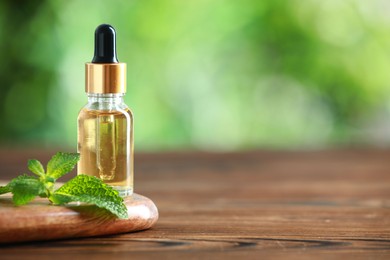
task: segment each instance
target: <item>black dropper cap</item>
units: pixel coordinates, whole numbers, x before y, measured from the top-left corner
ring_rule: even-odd
[[[91,63],[118,63],[116,52],[116,32],[114,28],[110,25],[106,24],[101,24],[96,28],[95,33],[95,47],[94,56]]]

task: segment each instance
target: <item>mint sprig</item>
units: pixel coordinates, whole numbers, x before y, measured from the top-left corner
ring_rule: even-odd
[[[13,179],[5,186],[0,186],[0,195],[11,192],[13,195],[13,201],[16,206],[23,205],[28,203],[38,196],[45,198],[46,196],[53,204],[62,205],[71,202],[83,202],[93,204],[110,212],[120,218],[128,218],[127,208],[123,202],[123,198],[120,197],[118,192],[108,185],[104,183],[99,179],[95,177],[81,174],[71,179],[59,188],[55,190],[54,185],[55,181],[72,170],[78,161],[80,157],[78,153],[63,153],[59,152],[53,156],[47,165],[47,172],[38,160],[28,160],[28,166],[29,170],[38,176],[21,175]]]

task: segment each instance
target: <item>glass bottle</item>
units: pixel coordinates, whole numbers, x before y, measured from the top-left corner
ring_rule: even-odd
[[[117,190],[121,196],[130,196],[133,192],[133,155],[134,151],[133,132],[133,114],[124,102],[123,97],[126,91],[126,64],[118,62],[116,57],[115,42],[115,30],[111,25],[99,25],[95,32],[95,55],[91,63],[86,63],[86,91],[88,98],[88,102],[81,110],[78,117],[78,151],[80,154],[80,160],[78,164],[78,174],[85,174],[97,177]]]

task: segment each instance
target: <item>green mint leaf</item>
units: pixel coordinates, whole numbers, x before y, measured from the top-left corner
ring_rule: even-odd
[[[54,155],[48,163],[47,168],[47,176],[52,178],[57,179],[64,175],[72,170],[77,163],[80,157],[81,156],[77,153],[63,153],[59,152],[55,155]]]
[[[31,176],[25,175],[21,175],[14,179],[7,185],[10,189],[13,194],[13,200],[14,204],[18,206],[26,204],[32,200],[37,196],[44,193],[45,191],[45,185],[38,178]]]
[[[57,190],[54,193],[51,197],[53,202],[60,204],[66,203],[72,201],[76,201],[94,204],[109,211],[120,218],[128,218],[127,207],[123,202],[123,198],[119,196],[118,192],[111,187],[104,183],[99,179],[95,177],[86,175],[78,175],[66,183],[61,187]]]
[[[45,172],[43,167],[41,163],[37,160],[33,159],[32,160],[28,160],[28,167],[30,171],[39,176],[44,176]]]
[[[0,186],[0,195],[3,194],[11,192],[11,190],[9,186],[7,185],[5,186]]]

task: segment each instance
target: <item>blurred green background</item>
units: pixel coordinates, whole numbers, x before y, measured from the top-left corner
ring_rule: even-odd
[[[372,145],[387,146],[390,142],[390,2],[386,0],[270,0],[266,1],[246,0],[147,0],[99,1],[95,0],[41,1],[13,1],[0,1],[0,89],[0,144],[7,146],[76,147],[76,122],[78,111],[87,101],[84,91],[84,63],[91,60],[93,53],[93,38],[95,27],[102,23],[109,23],[117,29],[118,59],[128,64],[128,90],[125,100],[135,114],[135,148],[140,151],[193,149],[208,150],[234,150],[264,148],[311,148],[353,145]]]

